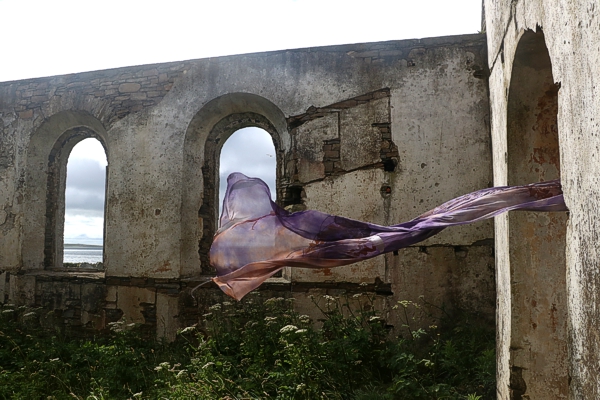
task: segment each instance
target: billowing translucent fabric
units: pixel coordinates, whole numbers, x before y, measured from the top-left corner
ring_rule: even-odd
[[[238,300],[284,267],[327,268],[346,265],[410,246],[431,237],[449,226],[466,224],[490,218],[507,211],[516,210],[539,211],[567,211],[563,198],[561,186],[558,180],[519,186],[494,187],[467,194],[449,201],[407,222],[391,226],[382,226],[332,215],[313,210],[290,213],[271,201],[269,188],[261,179],[248,177],[240,173],[234,173],[229,176],[219,228],[215,236],[210,252],[211,265],[217,270],[217,277],[212,279],[225,293]]]

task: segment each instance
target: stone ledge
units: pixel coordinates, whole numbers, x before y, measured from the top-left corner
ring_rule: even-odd
[[[55,278],[62,280],[65,279],[72,279],[76,280],[81,279],[100,281],[105,279],[105,272],[101,271],[63,271],[41,270],[34,270],[32,271],[27,271],[22,275],[29,276],[33,276],[37,278],[41,278],[47,280],[52,280]]]

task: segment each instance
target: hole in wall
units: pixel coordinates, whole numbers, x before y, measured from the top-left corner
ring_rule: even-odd
[[[391,158],[385,158],[387,159],[382,159],[383,167],[384,167],[384,171],[389,172],[393,172],[396,170],[397,162],[397,161]]]
[[[271,200],[276,201],[276,171],[277,163],[276,150],[271,135],[263,129],[255,127],[247,127],[235,131],[225,142],[222,147],[219,159],[219,214],[216,218],[220,218],[227,186],[227,177],[234,172],[239,172],[249,177],[255,178],[259,178],[265,182],[269,187],[271,195]],[[273,277],[281,277],[282,273],[278,272]]]
[[[67,165],[65,190],[64,229],[63,233],[64,239],[63,266],[75,263],[81,266],[92,266],[101,267],[103,260],[103,245],[105,210],[106,177],[107,159],[105,151],[102,145],[97,139],[89,138],[81,141],[74,146],[69,155]]]
[[[282,206],[286,207],[290,205],[299,205],[303,204],[302,197],[303,186],[289,186],[285,188],[285,196],[282,202]]]

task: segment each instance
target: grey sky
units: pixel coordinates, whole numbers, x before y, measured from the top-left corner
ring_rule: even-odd
[[[68,168],[66,198],[66,207],[72,214],[83,215],[98,216],[102,217],[103,206],[104,202],[105,180],[105,167],[101,166],[97,161],[89,159],[75,159],[68,163]]]

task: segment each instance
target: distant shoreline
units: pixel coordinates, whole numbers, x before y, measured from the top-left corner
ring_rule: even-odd
[[[79,244],[64,244],[64,248],[66,249],[79,248],[100,249],[104,248],[103,247],[103,245],[99,245]]]

